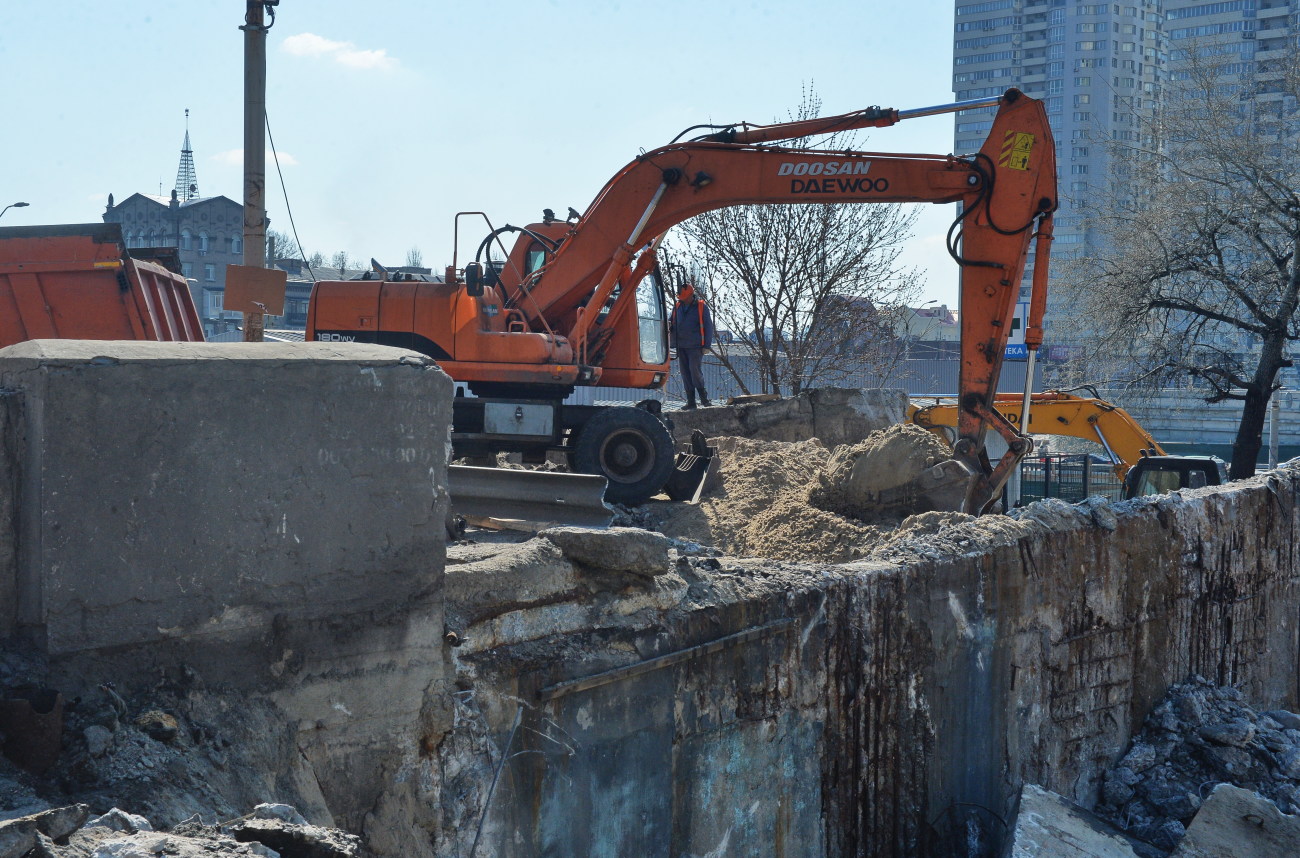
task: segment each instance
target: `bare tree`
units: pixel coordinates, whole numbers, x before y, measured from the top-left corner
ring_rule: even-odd
[[[405,265],[409,267],[421,268],[424,267],[422,253],[418,247],[412,247],[407,252]]]
[[[282,259],[298,258],[297,244],[289,234],[275,230],[268,230],[266,234],[267,249],[266,254],[267,262],[272,263]]]
[[[346,271],[350,263],[350,255],[345,251],[337,251],[331,258],[331,265],[338,270],[340,279],[346,276]]]
[[[733,352],[752,358],[761,370],[761,392],[796,393],[807,387],[832,383],[860,370],[887,371],[902,350],[894,336],[894,323],[905,303],[915,299],[919,289],[917,274],[900,266],[897,260],[915,219],[914,209],[896,204],[785,204],[727,207],[701,214],[673,228],[666,243],[665,258],[690,273],[712,301],[716,326],[739,336]],[[821,100],[810,87],[790,120],[812,118],[821,114]],[[836,134],[817,139],[818,149],[843,150],[859,147],[854,134]],[[746,393],[752,392],[729,358],[730,350],[715,349]],[[805,139],[792,145],[808,146]]]
[[[1112,197],[1093,221],[1110,250],[1078,267],[1072,278],[1074,290],[1111,351],[1129,357],[1128,379],[1151,385],[1191,378],[1205,389],[1207,402],[1242,401],[1242,414],[1234,444],[1230,475],[1234,480],[1253,474],[1260,451],[1268,401],[1278,386],[1279,370],[1290,365],[1286,347],[1298,337],[1296,310],[1300,302],[1300,135],[1295,106],[1300,89],[1295,46],[1286,51],[1286,59],[1261,63],[1253,75],[1244,75],[1228,61],[1241,59],[1210,44],[1193,45],[1177,57],[1154,122],[1139,125],[1138,141],[1120,141],[1115,148],[1116,179],[1129,192]]]

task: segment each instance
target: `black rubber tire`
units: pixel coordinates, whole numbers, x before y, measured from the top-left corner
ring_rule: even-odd
[[[577,458],[576,453],[581,431],[581,426],[570,430],[569,434],[565,440],[564,446],[565,448],[564,452],[569,471],[576,473],[580,472],[577,465]]]
[[[643,409],[619,406],[605,409],[594,416],[582,427],[573,450],[574,469],[581,473],[597,474],[607,477],[608,485],[604,497],[606,502],[633,505],[643,503],[662,489],[674,468],[675,458],[672,438],[662,422]]]

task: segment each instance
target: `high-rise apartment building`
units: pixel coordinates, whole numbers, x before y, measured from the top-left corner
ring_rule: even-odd
[[[1098,190],[1123,193],[1123,165],[1112,163],[1107,140],[1139,142],[1142,128],[1136,118],[1151,110],[1167,65],[1162,28],[1162,12],[1159,0],[1126,0],[1116,3],[1075,2],[1071,0],[958,0],[955,18],[953,84],[955,99],[964,100],[1000,94],[1012,85],[1044,101],[1056,142],[1061,204],[1055,218],[1054,264],[1085,252],[1093,238],[1086,229],[1086,214]],[[954,151],[960,154],[977,152],[992,125],[993,108],[957,113]],[[1064,296],[1049,292],[1049,313],[1044,325],[1049,357],[1070,346],[1068,314],[1060,304]],[[1028,299],[1027,279],[1021,294]]]

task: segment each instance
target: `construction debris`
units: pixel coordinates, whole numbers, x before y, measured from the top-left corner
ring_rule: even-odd
[[[1300,855],[1300,817],[1281,813],[1275,804],[1255,793],[1226,784],[1219,784],[1210,794],[1188,828],[1187,834],[1169,858],[1271,858]]]
[[[250,816],[223,826],[207,825],[193,817],[167,832],[155,831],[147,819],[115,808],[89,822],[87,805],[73,805],[0,822],[0,858],[152,858],[163,855],[185,858],[208,858],[212,856],[259,856],[263,858],[355,858],[360,852],[359,838],[341,831],[307,825],[295,809],[284,805],[259,805]],[[285,808],[288,814],[266,813],[266,807]],[[281,815],[297,818],[298,822],[286,821]]]
[[[1167,851],[1176,848],[1214,786],[1225,783],[1257,793],[1286,814],[1300,813],[1300,715],[1284,711],[1256,712],[1235,688],[1219,686],[1196,676],[1186,683],[1172,686],[1166,697],[1148,716],[1124,757],[1106,776],[1097,810],[1098,814],[1135,837]]]
[[[1150,858],[1154,855],[1163,855],[1132,841],[1124,834],[1103,823],[1090,813],[1059,795],[1034,784],[1025,784],[1021,791],[1018,814],[1011,835],[1009,858]]]
[[[588,568],[651,577],[664,574],[669,568],[669,540],[663,535],[636,528],[617,527],[606,529],[597,529],[577,527],[556,527],[541,531],[539,535],[559,547],[566,557]]]

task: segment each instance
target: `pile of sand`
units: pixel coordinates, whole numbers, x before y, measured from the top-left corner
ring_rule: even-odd
[[[871,509],[850,499],[865,497],[854,486],[869,492],[896,487],[911,472],[919,472],[946,455],[946,448],[937,437],[914,426],[897,426],[875,433],[860,444],[829,451],[816,441],[782,442],[735,438],[713,439],[719,450],[722,485],[695,505],[655,503],[647,507],[653,528],[673,537],[716,547],[732,555],[810,562],[841,562],[869,558],[906,539],[938,531],[942,527],[974,518],[960,513],[934,512],[909,517],[896,509]],[[873,461],[877,469],[868,475],[866,466],[853,467],[859,461]],[[862,516],[846,516],[841,509],[852,505]]]
[[[864,521],[873,521],[883,517],[905,516],[916,511],[922,500],[912,489],[923,472],[952,456],[948,446],[934,434],[912,423],[895,425],[873,433],[861,442],[836,448],[815,486],[811,489],[809,499],[814,506]]]

